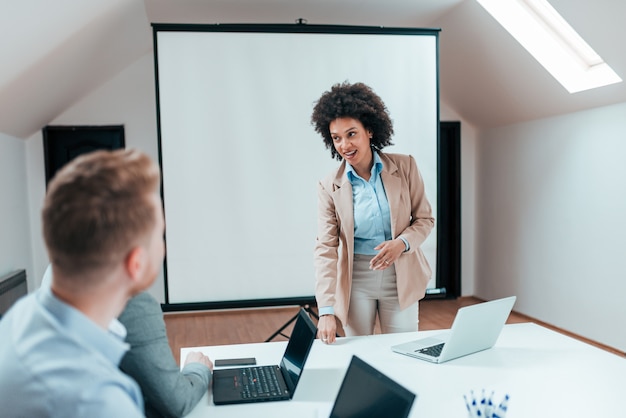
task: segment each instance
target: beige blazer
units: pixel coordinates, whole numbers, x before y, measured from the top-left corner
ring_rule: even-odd
[[[394,239],[401,236],[409,241],[410,251],[402,254],[395,264],[400,309],[404,309],[424,297],[427,284],[431,277],[431,269],[420,247],[435,226],[431,207],[425,195],[423,180],[412,155],[388,154],[378,152],[383,164],[381,177],[389,203],[391,218],[391,232]],[[351,288],[354,248],[354,226],[352,186],[345,173],[346,165],[345,160],[338,168],[318,184],[318,229],[314,254],[314,260],[316,275],[316,299],[319,307],[333,306],[335,314],[344,326],[346,325]]]

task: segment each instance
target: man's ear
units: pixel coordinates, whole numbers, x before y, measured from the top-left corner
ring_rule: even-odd
[[[129,276],[135,281],[141,279],[143,271],[146,261],[145,262],[146,255],[145,250],[139,246],[132,249],[128,254],[125,261],[125,268]]]

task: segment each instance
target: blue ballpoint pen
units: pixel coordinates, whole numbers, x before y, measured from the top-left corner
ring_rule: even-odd
[[[470,418],[475,418],[476,414],[476,401],[474,397],[473,391],[471,391],[471,399],[469,399],[464,395],[468,409],[469,415]]]
[[[466,395],[463,395],[463,397],[465,401],[466,407],[468,411],[468,417],[470,418],[474,418],[474,416],[472,412],[472,409]]]
[[[472,404],[473,416],[476,417],[478,416],[479,410],[478,408],[478,404],[474,395],[474,393],[475,392],[471,391],[472,399]]]
[[[476,402],[476,398],[474,395],[474,391],[472,391],[472,407],[474,411],[474,417],[481,418],[482,418],[483,414],[477,401]]]
[[[493,416],[493,403],[492,399],[494,394],[494,391],[492,391],[488,399],[487,398],[487,403],[485,407],[485,417],[488,418],[492,418]]]
[[[497,409],[492,415],[493,418],[505,418],[507,412],[508,406],[509,395],[507,393],[504,398],[500,404],[499,405]]]
[[[468,400],[467,396],[465,394],[464,397],[465,401],[467,409],[468,409],[468,416],[471,418],[475,418],[479,416],[482,418],[482,414],[480,414],[480,413],[476,399],[474,395],[474,390],[470,391],[471,396],[471,400]]]

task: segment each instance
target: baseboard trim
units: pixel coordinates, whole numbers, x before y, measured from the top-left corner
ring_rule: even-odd
[[[512,312],[518,317],[527,320],[527,322],[531,322],[570,337],[581,341],[619,356],[626,357],[626,352],[580,335],[563,329],[525,314],[513,310]],[[476,300],[483,303],[486,300],[473,296],[464,296],[457,298],[461,300]]]

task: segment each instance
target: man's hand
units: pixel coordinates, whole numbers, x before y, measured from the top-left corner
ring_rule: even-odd
[[[193,362],[197,362],[206,365],[212,372],[213,368],[213,364],[209,357],[200,352],[190,352],[187,356],[185,360],[185,365],[186,365]]]

